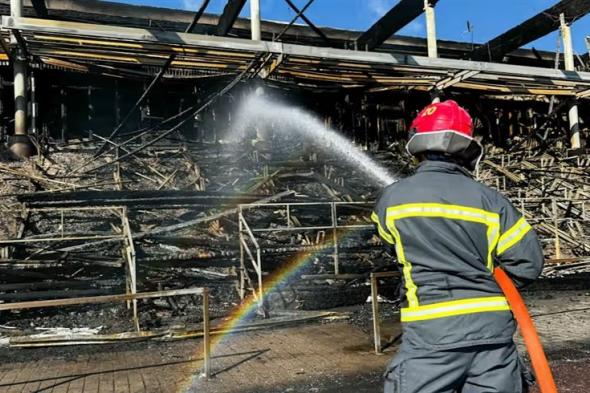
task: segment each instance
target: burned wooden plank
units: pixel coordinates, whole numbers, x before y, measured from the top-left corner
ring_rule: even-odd
[[[131,300],[147,299],[165,297],[187,295],[201,295],[203,292],[203,288],[186,288],[184,289],[177,289],[152,292],[144,292],[133,294],[119,294],[77,297],[36,301],[30,302],[24,302],[0,304],[0,310],[12,310],[38,308],[64,306],[73,305],[92,304],[121,302]]]
[[[50,301],[48,300],[38,300],[42,299],[75,298],[81,296],[89,297],[114,295],[118,291],[115,289],[71,289],[59,290],[53,289],[55,290],[39,291],[32,291],[12,293],[0,293],[0,301],[21,301],[25,302],[32,301]],[[8,303],[4,304],[0,304],[0,309],[9,310],[19,308],[11,308],[10,305],[18,303]]]
[[[24,203],[30,208],[41,208],[52,207],[59,208],[86,206],[121,206],[136,207],[149,206],[153,208],[165,208],[170,206],[189,205],[214,206],[233,205],[253,202],[260,199],[260,195],[248,194],[242,194],[238,195],[210,192],[171,190],[105,190],[101,191],[80,191],[57,193],[36,193],[22,194],[15,197],[19,202]]]
[[[0,292],[23,290],[33,290],[37,291],[43,289],[73,288],[87,288],[92,285],[108,285],[111,283],[98,280],[98,281],[93,280],[93,282],[81,280],[73,280],[63,281],[50,280],[46,281],[38,281],[24,282],[4,284],[0,284]]]
[[[217,213],[172,225],[162,227],[158,227],[144,232],[139,232],[134,235],[134,239],[143,239],[155,235],[177,231],[186,228],[219,219],[228,216],[237,214],[239,208],[231,208]],[[58,251],[75,251],[94,246],[110,243],[114,241],[120,241],[120,239],[107,239],[105,240],[101,240],[62,248]],[[256,201],[258,203],[268,203],[296,194],[292,191],[285,191],[275,195],[263,198]]]
[[[48,17],[48,12],[47,7],[45,3],[45,0],[31,0],[32,5],[38,18],[42,18],[43,19]]]
[[[209,268],[213,267],[220,268],[228,268],[237,266],[238,262],[234,261],[233,258],[224,256],[205,258],[198,258],[194,256],[185,256],[187,257],[180,256],[169,255],[165,257],[152,257],[138,258],[137,262],[140,264],[142,269],[150,269],[151,267],[196,268]]]

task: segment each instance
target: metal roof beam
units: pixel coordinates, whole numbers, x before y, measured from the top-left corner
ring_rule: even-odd
[[[559,15],[563,13],[568,21],[572,21],[587,14],[590,10],[590,0],[562,0],[557,4],[543,11],[515,27],[496,37],[472,51],[468,57],[473,60],[494,61],[500,61],[507,54],[519,48],[524,45],[544,36],[560,27]]]
[[[40,18],[47,18],[48,16],[48,12],[46,4],[45,5],[45,0],[31,0],[31,3],[35,11],[36,15]]]
[[[356,46],[358,50],[366,50],[370,51],[378,47],[394,34],[424,12],[424,0],[401,0],[374,24],[369,29],[356,39]],[[430,5],[433,6],[439,1],[437,0],[429,0]]]
[[[23,33],[42,33],[66,37],[88,37],[142,44],[153,44],[208,48],[251,53],[268,53],[313,59],[319,62],[335,62],[384,65],[392,67],[399,67],[410,72],[434,72],[452,70],[463,70],[478,71],[482,74],[501,74],[507,79],[517,76],[534,77],[539,84],[546,80],[564,80],[581,84],[590,82],[590,73],[496,63],[491,63],[409,55],[373,52],[355,51],[333,48],[298,45],[277,42],[257,41],[235,38],[225,38],[205,35],[171,32],[143,29],[40,19],[3,16],[1,27],[10,30],[19,30]],[[34,36],[25,35],[24,39],[34,40]]]
[[[228,1],[219,20],[216,30],[216,35],[221,36],[225,36],[228,34],[239,15],[247,0],[228,0]]]
[[[301,19],[320,37],[330,46],[334,46],[334,43],[308,18],[307,18],[303,12],[305,10],[299,10],[297,6],[290,0],[285,0],[289,6],[296,14],[300,14]]]

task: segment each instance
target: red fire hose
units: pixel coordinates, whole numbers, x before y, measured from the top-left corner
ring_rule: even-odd
[[[506,273],[500,268],[495,268],[494,273],[495,280],[504,293],[511,308],[528,351],[532,365],[541,393],[558,393],[551,370],[535,327],[525,304],[520,294],[512,281]]]

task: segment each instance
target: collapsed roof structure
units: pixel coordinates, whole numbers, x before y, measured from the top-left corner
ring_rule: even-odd
[[[46,81],[34,73],[56,71],[75,74],[83,81],[85,74],[103,84],[134,81],[139,100],[132,108],[141,107],[161,78],[168,81],[192,79],[200,85],[215,84],[247,70],[248,77],[255,75],[286,88],[347,92],[358,94],[386,92],[455,92],[510,99],[568,101],[563,107],[572,107],[575,100],[590,95],[590,79],[585,72],[588,56],[575,56],[571,48],[571,37],[564,36],[564,54],[528,50],[520,47],[558,28],[569,34],[569,24],[590,11],[589,1],[563,1],[482,45],[436,40],[434,25],[434,1],[402,0],[364,33],[318,27],[291,1],[287,4],[298,13],[291,24],[261,21],[261,41],[246,40],[250,33],[249,21],[238,18],[245,1],[229,1],[220,16],[206,14],[207,1],[195,12],[86,0],[81,1],[53,0],[32,2],[19,9],[17,16],[5,16],[3,20],[4,77],[9,79],[11,58],[18,66],[18,58],[27,59],[37,91],[55,90],[50,96],[58,95],[67,102],[67,90],[45,85]],[[394,36],[396,32],[426,10],[431,28],[428,39]],[[46,113],[65,112],[62,122],[71,122],[66,108],[52,108],[52,102],[41,103],[36,118]],[[101,120],[103,109],[88,102],[94,114],[86,114],[94,123]],[[95,125],[73,123],[60,125],[64,129],[96,129]],[[0,9],[5,15],[10,13],[8,1],[2,1]],[[92,100],[92,91],[104,89],[88,87],[88,100]],[[5,112],[11,112],[11,103],[6,96]],[[118,123],[109,112],[106,123]],[[32,118],[35,133],[42,125]],[[43,94],[38,94],[30,99],[44,101]],[[307,25],[293,24],[300,16]],[[578,127],[578,122],[572,117],[570,127]],[[112,99],[122,99],[114,96],[117,89],[111,88]],[[79,91],[84,83],[73,82]],[[18,134],[26,133],[17,123]],[[190,88],[185,85],[184,90],[190,94]]]

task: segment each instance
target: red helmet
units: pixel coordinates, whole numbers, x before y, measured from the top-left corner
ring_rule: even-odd
[[[469,114],[453,100],[448,100],[443,102],[430,104],[422,110],[410,126],[409,140],[406,146],[407,151],[413,155],[429,151],[446,153],[464,160],[471,169],[475,168],[483,153],[483,148],[473,137],[473,123]]]

